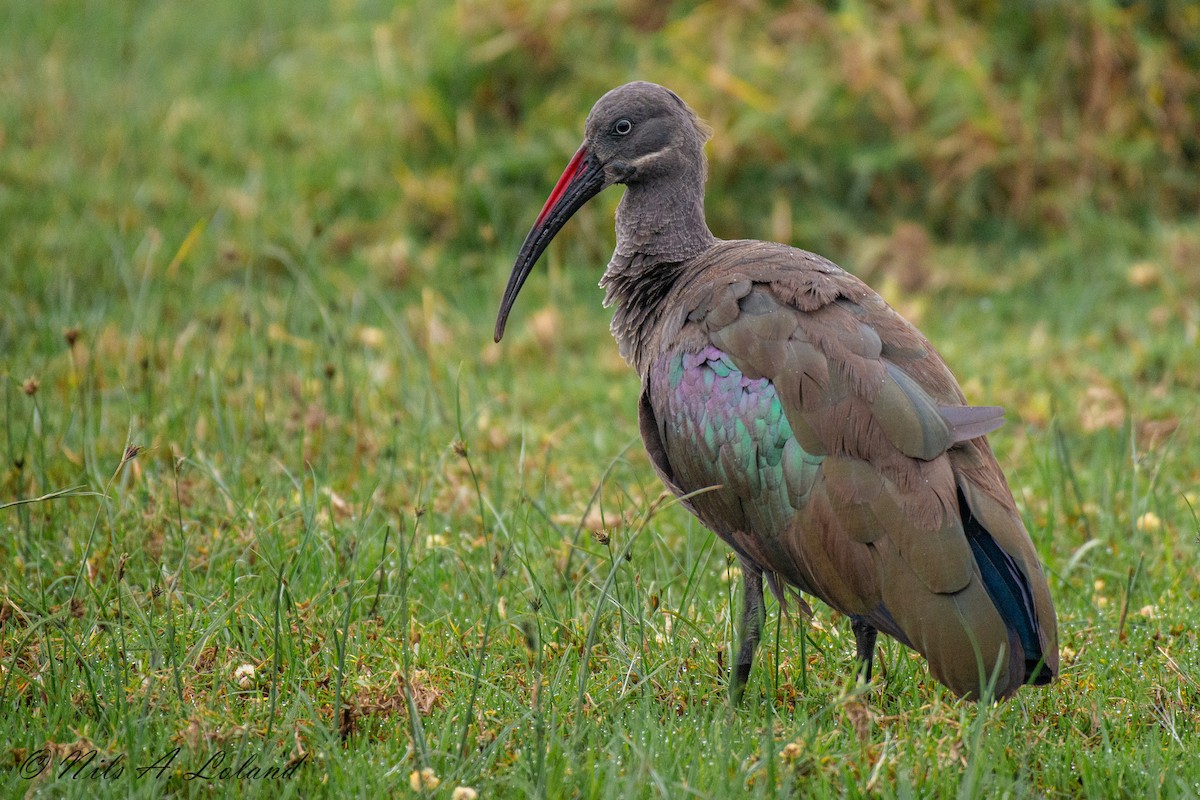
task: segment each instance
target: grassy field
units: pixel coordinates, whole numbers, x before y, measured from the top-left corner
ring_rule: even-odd
[[[1032,796],[1194,797],[1200,793],[1200,419],[1200,133],[1200,12],[1191,3],[1032,3],[1019,15],[992,3],[678,3],[647,12],[628,2],[213,2],[195,6],[131,1],[0,4],[0,793],[12,797],[325,796],[549,797]],[[920,659],[889,640],[870,692],[851,687],[853,641],[847,625],[819,603],[811,621],[768,604],[768,629],[744,707],[731,710],[724,694],[738,577],[724,547],[663,495],[636,434],[637,377],[618,358],[595,283],[611,249],[615,189],[577,215],[522,294],[501,347],[490,330],[511,259],[602,91],[635,77],[672,85],[712,124],[709,222],[718,236],[773,238],[820,252],[866,278],[936,343],[975,402],[1005,404],[1010,422],[991,437],[1048,572],[1060,619],[1061,679],[1001,706],[960,703],[933,682]]]

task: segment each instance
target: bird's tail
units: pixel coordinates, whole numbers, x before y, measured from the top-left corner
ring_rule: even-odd
[[[963,527],[987,592],[1009,631],[1010,637],[1020,644],[1024,657],[1024,682],[1039,685],[1048,684],[1054,675],[1046,666],[1039,635],[1035,599],[1028,579],[1010,555],[1001,548],[991,534],[975,517],[960,487],[958,491],[958,500]]]

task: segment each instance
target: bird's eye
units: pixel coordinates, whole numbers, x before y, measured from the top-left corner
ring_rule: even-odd
[[[613,132],[618,135],[623,136],[629,134],[633,128],[633,124],[630,120],[622,118],[615,123],[613,127]]]

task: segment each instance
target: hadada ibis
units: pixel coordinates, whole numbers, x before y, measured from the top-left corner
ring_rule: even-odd
[[[626,186],[616,214],[616,248],[600,282],[615,312],[611,327],[621,353],[640,375],[639,423],[645,446],[660,478],[692,513],[736,552],[744,576],[744,609],[730,687],[735,700],[743,693],[764,622],[763,579],[783,602],[787,585],[823,600],[850,619],[862,675],[869,681],[878,630],[923,654],[934,677],[959,696],[1007,698],[1025,684],[1048,684],[1058,672],[1056,616],[1043,570],[985,434],[1002,424],[1002,408],[969,406],[953,375],[925,337],[866,284],[819,255],[773,242],[716,239],[707,226],[703,207],[708,129],[676,93],[653,83],[633,82],[607,92],[588,114],[584,142],[570,161],[523,243],[504,293],[495,329],[497,343],[520,288],[553,237],[582,205],[611,184]]]

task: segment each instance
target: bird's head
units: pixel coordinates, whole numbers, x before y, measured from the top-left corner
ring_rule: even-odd
[[[670,89],[648,82],[633,82],[612,90],[598,100],[587,118],[584,149],[593,155],[603,170],[607,185],[614,183],[631,184],[646,183],[663,176],[675,176],[704,168],[703,146],[709,132],[693,111]]]
[[[597,101],[587,118],[583,144],[571,159],[548,198],[526,238],[512,270],[502,301],[495,328],[495,341],[500,342],[508,315],[522,286],[537,260],[570,217],[589,200],[608,186],[619,183],[634,187],[669,179],[685,179],[702,185],[705,173],[703,146],[709,132],[693,111],[672,91],[656,84],[639,81],[623,85],[608,92]]]

